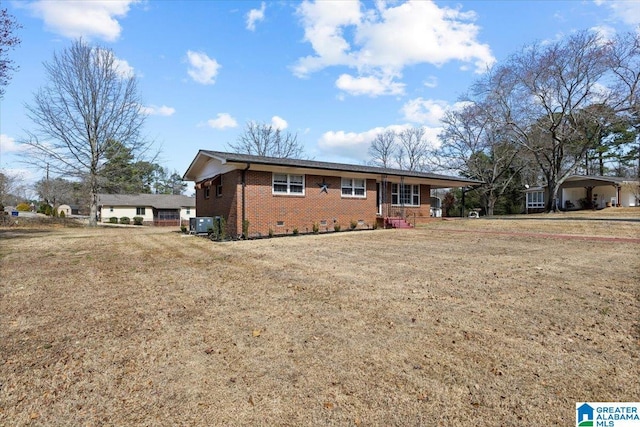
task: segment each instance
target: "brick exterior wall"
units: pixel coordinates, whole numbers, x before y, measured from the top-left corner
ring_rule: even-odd
[[[249,224],[249,237],[266,236],[271,232],[275,235],[292,234],[295,228],[301,233],[312,232],[314,224],[318,224],[321,232],[334,230],[334,225],[339,224],[342,230],[347,230],[353,220],[360,223],[357,228],[372,228],[378,219],[376,179],[366,179],[366,197],[343,197],[341,189],[341,177],[305,174],[304,195],[287,195],[273,194],[273,173],[248,170],[246,174],[245,201],[245,214]],[[222,197],[216,197],[216,181],[211,185],[209,198],[204,198],[205,188],[196,189],[196,216],[220,216],[226,219],[228,236],[242,236],[242,170],[236,170],[222,175]],[[421,207],[404,207],[404,216],[411,220],[430,216],[430,185],[420,185]],[[394,211],[399,211],[399,207],[386,206],[382,214],[394,216]],[[389,182],[386,194],[388,206],[391,200],[391,185]],[[320,184],[324,183],[328,185],[327,192],[322,191]]]

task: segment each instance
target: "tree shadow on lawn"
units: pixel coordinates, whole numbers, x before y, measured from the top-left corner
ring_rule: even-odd
[[[25,238],[34,238],[39,237],[43,235],[51,233],[56,230],[49,228],[50,229],[44,228],[13,228],[11,229],[0,229],[0,240],[8,239]]]

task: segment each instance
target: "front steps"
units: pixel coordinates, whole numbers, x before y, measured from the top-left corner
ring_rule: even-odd
[[[399,217],[388,217],[384,219],[385,228],[389,228],[410,229],[414,227],[403,218]]]

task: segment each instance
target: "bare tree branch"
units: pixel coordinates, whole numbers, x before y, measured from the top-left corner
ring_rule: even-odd
[[[303,146],[297,141],[297,134],[286,132],[269,124],[251,121],[246,123],[244,131],[238,138],[236,142],[228,144],[231,150],[238,153],[242,153],[281,158],[301,158],[304,151]]]
[[[76,40],[70,47],[55,53],[51,62],[44,64],[49,83],[35,94],[33,104],[25,106],[37,131],[29,132],[24,144],[30,147],[27,153],[27,161],[42,167],[48,165],[60,177],[87,179],[90,193],[90,224],[95,226],[97,207],[96,196],[107,150],[114,144],[122,144],[136,154],[149,148],[149,143],[142,138],[141,131],[145,117],[141,112],[141,106],[135,76],[123,76],[117,66],[114,53],[108,49],[90,46],[81,40]]]

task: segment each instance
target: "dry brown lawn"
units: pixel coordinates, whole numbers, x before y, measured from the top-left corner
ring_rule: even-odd
[[[15,227],[0,229],[0,425],[146,425],[239,425],[474,426],[573,425],[577,401],[639,401],[640,397],[640,247],[640,222],[539,219],[438,221],[416,230],[382,230],[222,243],[154,228],[98,228]],[[618,241],[557,237],[548,233],[624,237]]]

